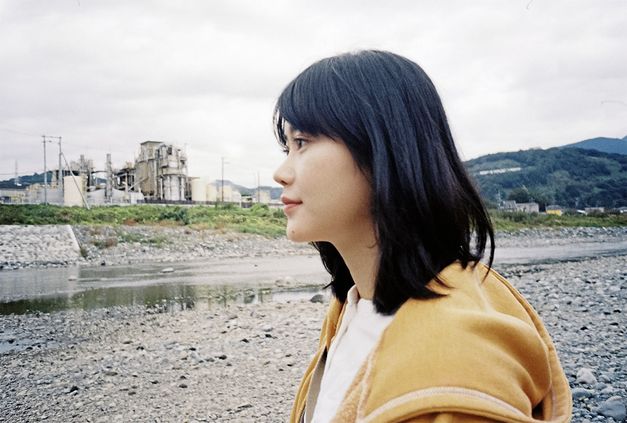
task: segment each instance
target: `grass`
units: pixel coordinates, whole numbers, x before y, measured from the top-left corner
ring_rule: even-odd
[[[605,214],[575,215],[565,214],[561,216],[534,213],[512,212],[507,212],[491,210],[490,213],[495,229],[499,231],[514,231],[527,228],[547,228],[570,227],[606,227],[627,226],[627,214]]]
[[[109,206],[93,207],[89,210],[78,207],[65,207],[50,205],[0,205],[0,224],[19,224],[30,225],[53,224],[72,224],[95,225],[94,231],[98,231],[97,226],[101,224],[114,225],[131,225],[188,226],[195,229],[210,229],[258,234],[270,237],[277,237],[284,234],[286,221],[282,210],[271,210],[265,205],[256,205],[248,209],[230,206],[215,207],[211,206],[167,206],[155,205]],[[135,242],[158,245],[165,243],[163,239],[146,239],[137,234],[125,233],[118,241],[123,242]]]
[[[257,234],[269,237],[284,236],[286,220],[282,210],[273,210],[264,205],[256,205],[249,209],[243,209],[231,206],[216,207],[210,206],[167,206],[155,205],[109,206],[93,207],[89,210],[78,207],[64,207],[49,205],[0,205],[0,224],[73,224],[94,225],[92,231],[100,232],[98,225],[102,224],[115,225],[134,225],[185,226],[191,229],[209,229]],[[490,210],[495,229],[503,231],[514,231],[527,228],[566,227],[598,227],[627,226],[627,214],[617,215],[609,214],[587,215],[565,215],[561,216],[515,212],[506,212]],[[125,233],[116,239],[116,242],[135,242],[160,246],[168,241],[159,237],[146,238],[139,234]],[[101,247],[105,248],[113,246],[113,240],[104,243]]]

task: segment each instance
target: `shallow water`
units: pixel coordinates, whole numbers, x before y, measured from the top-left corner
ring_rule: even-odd
[[[228,303],[281,302],[299,299],[307,299],[320,291],[320,287],[328,283],[329,277],[317,256],[287,256],[289,257],[237,258],[181,263],[164,263],[116,266],[37,269],[25,269],[0,272],[0,314],[20,314],[32,312],[51,312],[68,309],[88,309],[119,306],[142,305],[168,310],[198,309],[224,305]],[[500,264],[523,264],[581,260],[589,257],[627,254],[627,239],[609,242],[577,242],[567,246],[545,246],[529,248],[497,248],[495,260],[496,268]],[[171,268],[172,272],[164,273],[165,268]]]
[[[39,269],[24,269],[0,272],[0,314],[20,314],[30,312],[50,312],[67,309],[88,309],[117,306],[144,305],[172,309],[205,308],[217,305],[238,302],[245,303],[275,301],[283,302],[294,299],[309,298],[330,280],[317,256],[292,256],[281,258],[276,257],[233,259],[180,263],[156,263],[136,265],[92,267],[78,267]],[[162,272],[169,268],[171,272]]]

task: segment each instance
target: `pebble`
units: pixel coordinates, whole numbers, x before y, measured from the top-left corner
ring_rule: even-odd
[[[587,368],[581,368],[577,373],[576,382],[586,384],[591,386],[596,384],[597,380],[593,373],[591,369]]]
[[[315,295],[311,297],[310,302],[315,303],[323,303],[324,301],[325,300],[323,295],[321,294],[315,294]]]
[[[575,400],[592,396],[594,395],[595,391],[592,390],[579,387],[577,387],[572,389],[572,396]]]
[[[614,396],[601,403],[598,409],[598,413],[604,416],[613,418],[617,421],[621,421],[625,419],[627,415],[626,412],[626,408],[625,404],[623,400],[620,396]]]

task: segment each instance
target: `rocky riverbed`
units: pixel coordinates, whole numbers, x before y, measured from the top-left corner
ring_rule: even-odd
[[[158,262],[168,263],[229,257],[242,257],[279,256],[315,253],[312,246],[292,243],[285,238],[270,239],[259,235],[217,231],[183,226],[154,226],[62,225],[24,226],[0,225],[0,270],[12,270],[22,268],[48,267],[112,265]],[[571,246],[578,243],[601,242],[612,242],[627,240],[627,227],[528,229],[512,233],[500,232],[496,234],[497,247],[512,248]],[[67,237],[73,233],[76,237]]]
[[[106,309],[0,316],[0,421],[285,421],[301,373],[314,350],[325,304],[303,302],[216,306],[206,310],[173,311],[166,307],[111,307]],[[545,264],[497,264],[497,269],[507,276],[529,299],[538,310],[552,334],[573,389],[575,407],[573,421],[624,421],[627,398],[626,341],[627,255]],[[108,226],[9,227],[0,227],[0,264],[5,270],[26,267],[93,266],[155,262],[178,262],[211,258],[277,256],[311,254],[313,248],[279,239],[270,240],[256,235],[217,232],[186,227]],[[614,242],[627,240],[627,228],[560,228],[497,234],[497,245],[502,248],[565,247],[591,242]]]
[[[18,226],[9,225],[0,225],[0,270],[13,270],[23,268],[106,265],[116,265],[153,262],[174,262],[220,258],[274,256],[280,256],[300,254],[310,254],[315,251],[309,245],[291,243],[285,238],[269,238],[258,235],[202,229],[180,226],[138,226],[78,225],[73,226],[65,225]],[[75,237],[74,244],[66,239],[69,230]]]
[[[207,310],[169,311],[165,308],[136,307],[0,316],[0,421],[89,421],[93,422],[128,421],[153,422],[157,421],[280,422],[286,420],[299,379],[316,345],[319,328],[326,304],[301,301],[284,304],[276,303],[216,306]],[[530,301],[541,315],[553,337],[573,390],[575,422],[624,422],[627,397],[627,318],[627,255],[610,257],[592,257],[585,260],[547,264],[496,266]]]

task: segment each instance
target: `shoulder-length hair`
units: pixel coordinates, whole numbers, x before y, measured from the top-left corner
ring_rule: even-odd
[[[433,84],[427,75],[416,63],[390,52],[370,50],[344,54],[320,60],[306,69],[287,85],[278,99],[274,114],[274,126],[278,142],[284,146],[287,142],[285,131],[286,121],[295,129],[315,135],[324,135],[345,143],[357,165],[371,183],[372,192],[371,205],[380,255],[373,301],[378,313],[392,314],[409,298],[425,299],[439,296],[426,286],[447,265],[459,261],[464,268],[475,265],[483,256],[489,237],[490,241],[489,265],[492,265],[494,253],[494,233],[486,208],[459,158],[441,101]],[[348,268],[336,248],[330,242],[314,242],[325,267],[332,277],[330,285],[335,296],[344,303],[348,290],[354,283]]]

